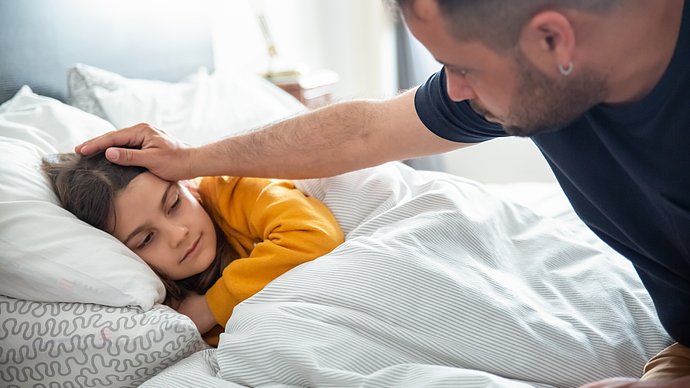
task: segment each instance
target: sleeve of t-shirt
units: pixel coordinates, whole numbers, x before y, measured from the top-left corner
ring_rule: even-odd
[[[447,93],[446,85],[445,68],[440,71],[434,74],[423,84],[419,87],[415,95],[415,108],[420,119],[427,128],[437,135],[448,140],[466,143],[476,143],[498,137],[508,136],[501,126],[487,121],[481,116],[474,112],[467,101],[455,102],[450,99]]]

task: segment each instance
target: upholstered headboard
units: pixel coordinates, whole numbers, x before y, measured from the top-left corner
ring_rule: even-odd
[[[128,77],[176,81],[192,73],[201,65],[213,70],[212,9],[206,5],[213,1],[187,0],[1,0],[0,5],[0,104],[11,97],[22,85],[27,84],[37,93],[65,101],[67,94],[67,70],[70,65],[79,62],[110,70]]]

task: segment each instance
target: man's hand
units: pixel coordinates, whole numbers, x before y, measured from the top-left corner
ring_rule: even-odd
[[[114,163],[127,166],[133,165],[144,167],[164,180],[174,181],[196,177],[192,174],[191,148],[179,141],[154,128],[147,124],[143,123],[134,126],[107,133],[98,137],[89,140],[75,147],[75,152],[86,155],[104,151],[107,159]],[[128,148],[116,148],[118,147],[130,147]]]
[[[205,295],[203,295],[192,293],[180,301],[180,302],[176,309],[180,313],[188,316],[195,324],[199,332],[203,335],[214,327],[217,323],[206,301]]]

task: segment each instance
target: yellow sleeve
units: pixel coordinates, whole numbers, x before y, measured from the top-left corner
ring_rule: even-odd
[[[222,277],[206,292],[207,302],[218,323],[224,326],[236,305],[261,290],[270,282],[294,267],[330,252],[344,240],[342,231],[328,208],[315,198],[306,196],[294,187],[291,181],[253,178],[209,177],[202,180],[199,188],[202,198],[213,211],[213,216],[241,258],[234,261],[224,269]]]

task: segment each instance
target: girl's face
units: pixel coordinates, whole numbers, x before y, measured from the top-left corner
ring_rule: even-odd
[[[150,172],[143,172],[136,177],[115,198],[115,216],[111,223],[113,235],[121,241],[153,268],[173,280],[179,280],[198,274],[210,266],[216,255],[216,236],[213,222],[208,214],[188,188],[179,183],[162,180]]]

